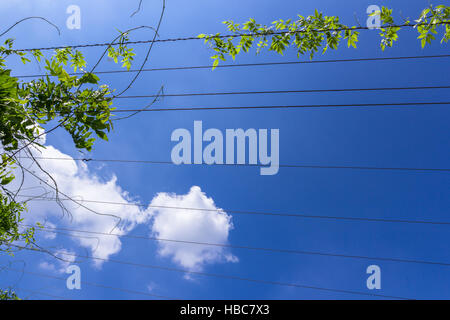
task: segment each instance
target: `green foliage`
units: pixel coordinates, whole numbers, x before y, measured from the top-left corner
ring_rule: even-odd
[[[394,42],[398,40],[398,32],[401,28],[394,25],[394,20],[392,17],[392,10],[383,6],[381,11],[380,16],[382,22],[385,27],[380,28],[380,35],[382,39],[380,45],[380,46],[383,51],[387,47],[392,47]]]
[[[437,28],[440,24],[445,23],[445,29],[443,38],[441,39],[441,43],[449,41],[450,37],[450,7],[443,5],[439,5],[435,7],[431,7],[423,10],[418,20],[416,20],[417,25],[417,29],[420,35],[419,35],[418,39],[422,39],[421,40],[422,49],[427,43],[429,44],[435,39],[435,35],[438,33]]]
[[[249,52],[253,45],[257,44],[256,54],[266,48],[279,54],[283,54],[289,47],[295,47],[298,56],[308,54],[311,59],[321,49],[323,55],[329,49],[337,50],[341,41],[346,40],[347,46],[356,48],[360,33],[355,26],[350,27],[339,22],[339,18],[335,16],[325,16],[316,10],[314,14],[306,17],[299,15],[296,20],[275,20],[270,26],[258,24],[253,18],[242,24],[231,21],[225,21],[224,23],[233,35],[223,36],[219,33],[210,35],[200,34],[198,37],[203,39],[216,53],[211,57],[214,61],[213,68],[217,67],[220,61],[225,61],[227,56],[231,56],[233,60],[240,52]],[[444,28],[444,35],[441,42],[450,40],[450,6],[439,5],[434,7],[432,6],[422,11],[414,26],[419,33],[419,38],[423,47],[435,39],[435,35],[439,26]],[[380,45],[383,51],[387,47],[392,47],[398,36],[399,26],[395,24],[391,9],[383,7],[381,12],[375,12],[370,15],[379,14],[382,22],[380,33],[381,40]],[[410,25],[410,20],[402,21],[402,25]]]
[[[26,210],[26,204],[16,202],[14,195],[6,188],[15,178],[12,172],[15,162],[13,156],[25,146],[32,145],[39,145],[38,140],[39,135],[44,132],[43,125],[55,124],[47,133],[57,128],[63,128],[70,134],[76,148],[91,151],[96,136],[104,140],[108,140],[108,134],[113,128],[112,118],[112,92],[107,85],[101,84],[98,76],[91,72],[85,71],[86,63],[83,55],[80,51],[70,48],[56,49],[51,57],[45,57],[40,50],[34,50],[27,54],[13,49],[14,40],[8,38],[0,48],[0,149],[1,153],[0,162],[0,246],[2,251],[12,254],[9,245],[16,241],[23,241],[27,244],[33,244],[35,228],[22,229],[19,224],[23,220],[22,215]],[[32,56],[38,63],[42,61],[48,76],[26,82],[22,82],[11,76],[11,70],[6,67],[7,58],[17,57],[24,63],[29,63]],[[123,44],[128,40],[127,35],[120,34],[119,49],[110,49],[109,53],[116,59],[121,58],[124,67],[130,68],[134,53]],[[0,297],[16,297],[13,292],[5,291],[0,291]],[[70,71],[76,72],[81,70],[81,75],[69,75]]]
[[[65,68],[70,62],[70,66],[75,72],[79,69],[83,71],[86,64],[82,55],[79,51],[74,51],[68,48],[57,50],[52,58],[45,61],[45,68],[50,76],[22,84],[19,88],[19,96],[27,107],[26,113],[34,123],[44,124],[56,119],[59,123],[72,137],[76,147],[90,151],[96,139],[92,137],[92,133],[105,140],[106,135],[112,128],[112,122],[110,118],[112,110],[111,106],[112,102],[111,92],[107,85],[99,85],[99,77],[92,73],[86,72],[81,76],[70,76]],[[84,85],[90,85],[84,89],[79,89]],[[57,81],[53,80],[55,76]]]
[[[116,64],[117,63],[118,63],[119,58],[122,58],[121,62],[123,67],[127,68],[127,70],[129,70],[134,59],[135,53],[133,52],[133,48],[129,48],[124,44],[129,40],[128,33],[120,32],[119,30],[120,34],[118,41],[118,47],[117,49],[112,46],[111,45],[108,49],[108,57],[112,58]]]
[[[15,292],[10,289],[6,290],[1,290],[0,288],[0,301],[9,300],[20,300],[16,294]]]
[[[10,76],[11,70],[0,68],[0,141],[6,151],[16,150],[19,146],[19,142],[33,141],[39,131],[39,126],[54,120],[70,134],[77,148],[90,151],[95,140],[92,136],[93,132],[99,137],[106,140],[107,134],[112,128],[111,113],[111,107],[112,101],[111,92],[107,85],[99,85],[99,78],[95,74],[84,71],[86,63],[81,52],[67,48],[57,50],[51,58],[45,60],[45,68],[50,76],[19,84],[17,79]],[[72,76],[65,70],[68,64],[73,71],[81,70],[85,72],[82,76]],[[42,55],[38,50],[32,53],[37,59],[41,59]],[[79,89],[84,85],[88,85],[83,90]],[[12,44],[11,39],[6,42]],[[4,60],[0,55],[0,62]]]
[[[12,255],[12,253],[7,245],[19,240],[29,244],[34,240],[34,236],[35,228],[28,228],[24,230],[20,229],[19,225],[24,219],[20,216],[26,209],[26,205],[18,203],[4,195],[0,193],[0,245],[4,245],[6,249],[2,249]]]
[[[27,121],[25,109],[20,105],[18,95],[18,83],[17,79],[10,76],[11,70],[0,69],[0,141],[6,150],[11,150],[18,147],[18,143],[19,139],[28,139],[32,138],[32,133],[29,134],[26,127],[34,123]]]
[[[23,221],[22,214],[27,210],[26,204],[15,201],[15,195],[8,190],[8,186],[15,178],[12,172],[15,162],[14,157],[24,146],[39,145],[37,137],[44,132],[43,125],[56,124],[48,133],[57,128],[63,128],[70,134],[76,148],[91,151],[95,140],[94,135],[104,140],[108,140],[108,134],[112,129],[112,92],[107,85],[101,84],[99,77],[92,72],[85,71],[86,62],[82,53],[71,48],[56,49],[51,57],[45,57],[40,50],[32,50],[29,54],[13,49],[14,39],[7,39],[0,48],[0,212],[0,250],[12,255],[11,244],[17,240],[33,245],[35,228],[21,228],[19,224]],[[24,63],[29,63],[32,56],[38,63],[43,62],[48,76],[23,83],[11,76],[11,70],[6,67],[6,60],[11,57],[17,57]],[[118,48],[108,47],[108,53],[117,63],[120,58],[123,67],[130,69],[134,56],[133,50],[126,47],[125,43],[128,39],[128,34],[121,33],[119,37]],[[11,290],[0,290],[0,300],[18,299],[17,295]],[[81,71],[81,75],[70,75],[69,71]]]
[[[29,228],[22,231],[19,227],[19,223],[23,221],[21,214],[27,209],[25,204],[15,202],[12,198],[0,193],[0,246],[4,245],[6,249],[2,249],[12,255],[12,253],[7,245],[18,240],[23,241],[28,244],[32,242],[34,238],[34,228]],[[14,161],[9,158],[6,154],[1,154],[0,171],[0,186],[4,190],[6,190],[5,186],[12,182],[15,176],[10,171],[13,167]]]

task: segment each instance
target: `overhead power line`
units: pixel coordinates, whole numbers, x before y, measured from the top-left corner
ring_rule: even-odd
[[[184,37],[160,39],[129,41],[125,41],[118,43],[113,43],[109,42],[105,43],[80,44],[72,45],[28,48],[24,48],[15,50],[21,52],[26,52],[38,50],[42,51],[59,49],[70,48],[74,48],[106,47],[120,45],[141,44],[174,42],[185,41],[200,40],[204,41],[204,39],[197,36],[192,36],[188,37]],[[294,31],[282,31],[267,33],[265,35],[270,36],[290,34],[298,34],[316,31],[317,32],[336,31],[336,32],[348,30],[356,31],[371,30],[371,28],[359,26],[361,27],[343,28],[333,28],[315,29],[306,31],[302,30]],[[228,34],[213,36],[221,39],[264,35],[263,33],[236,33],[232,34]],[[418,24],[410,24],[390,25],[380,26],[386,28],[415,28],[421,25],[425,25],[428,23],[420,23]],[[435,25],[445,25],[450,24],[447,22],[440,22]]]
[[[67,300],[67,298],[63,297],[58,295],[50,294],[49,293],[37,290],[33,290],[21,288],[15,288],[15,291],[20,291],[27,292],[33,294],[44,296],[59,300]]]
[[[254,110],[261,109],[259,110],[280,109],[291,109],[314,108],[345,108],[368,107],[389,107],[412,106],[426,106],[449,105],[450,101],[445,101],[443,102],[414,102],[392,103],[370,103],[348,104],[331,104],[309,105],[288,105],[266,106],[248,106],[226,107],[182,107],[160,108],[152,108],[130,109],[118,109],[113,111],[114,113],[145,112],[181,111],[190,111],[223,110]]]
[[[59,231],[64,231],[80,233],[84,234],[110,236],[144,240],[179,243],[194,245],[210,246],[217,247],[258,251],[301,255],[323,256],[332,257],[376,261],[385,261],[401,263],[423,264],[428,265],[435,265],[449,267],[450,263],[412,259],[408,259],[384,257],[374,257],[323,252],[311,251],[304,250],[284,249],[268,248],[239,245],[226,244],[210,243],[194,241],[167,239],[155,237],[124,235],[110,233],[80,230],[68,228],[59,228],[45,227],[36,228],[36,230],[41,231],[64,235],[77,238],[81,237],[80,235],[68,234]],[[34,227],[31,225],[22,224],[22,226],[29,227]]]
[[[98,162],[123,163],[128,164],[149,164],[172,165],[179,166],[183,165],[188,166],[202,166],[235,167],[261,167],[264,165],[258,164],[225,164],[227,163],[219,164],[216,163],[212,164],[181,164],[179,165],[175,164],[171,161],[163,161],[119,159],[107,159],[85,158],[74,158],[52,157],[40,157],[18,156],[17,159],[27,159],[46,160],[69,161]],[[296,168],[319,169],[343,169],[366,170],[393,171],[413,171],[436,172],[450,172],[450,168],[429,168],[407,167],[386,167],[364,166],[351,166],[311,165],[289,164],[279,164],[279,168]]]
[[[244,91],[222,92],[210,92],[202,93],[198,92],[194,93],[177,93],[171,94],[149,95],[141,95],[119,96],[114,99],[133,99],[162,97],[178,97],[201,96],[210,96],[233,95],[248,95],[271,94],[279,94],[302,93],[320,93],[343,92],[389,91],[414,90],[448,89],[450,86],[446,85],[447,86],[423,86],[401,87],[387,87],[365,88],[354,88],[332,89],[313,89],[291,90],[277,90],[255,91]]]
[[[83,284],[88,286],[114,290],[132,294],[142,295],[155,298],[173,300],[173,298],[168,297],[140,291],[126,289],[109,286],[92,282],[80,281],[82,285]],[[68,280],[65,278],[34,272],[23,270],[16,269],[8,267],[6,267],[3,269],[12,271],[36,276],[46,278],[58,280],[66,282]],[[21,247],[21,246],[14,245],[16,248],[30,250],[30,248]],[[32,251],[37,251],[45,253],[45,250],[36,249],[32,249]],[[69,253],[64,255],[70,255]]]
[[[64,254],[80,258],[96,260],[131,266],[149,269],[161,270],[165,271],[209,277],[255,283],[278,286],[317,290],[322,291],[368,296],[377,297],[407,300],[411,299],[402,297],[385,295],[365,292],[337,289],[327,288],[302,284],[276,281],[264,280],[243,277],[231,275],[220,274],[201,272],[168,267],[153,265],[143,264],[119,260],[113,259],[109,259],[91,256],[86,256],[75,254]],[[29,250],[33,252],[48,253],[52,253],[41,249],[32,248],[12,245],[20,249]]]
[[[313,219],[336,220],[366,222],[395,223],[423,224],[430,225],[450,225],[450,222],[442,221],[409,220],[405,219],[391,219],[377,218],[355,217],[333,216],[310,215],[304,214],[285,213],[267,212],[248,211],[224,209],[210,209],[200,208],[184,207],[166,206],[146,205],[138,203],[133,203],[117,202],[82,199],[81,200],[77,199],[76,203],[80,205],[81,202],[90,203],[108,204],[112,205],[129,206],[134,206],[144,208],[166,209],[177,210],[184,210],[183,214],[187,214],[188,211],[209,213],[218,212],[224,212],[243,215],[254,215],[299,218]],[[32,201],[53,201],[57,198],[51,198],[28,195],[17,195],[23,197],[32,198]],[[65,199],[58,198],[62,201],[74,201],[68,197]]]
[[[278,62],[255,63],[235,64],[220,64],[215,68],[234,68],[247,67],[270,66],[296,65],[307,64],[335,63],[352,62],[364,62],[381,61],[400,60],[423,59],[446,58],[450,57],[449,53],[444,55],[434,55],[412,56],[386,57],[363,58],[341,59],[315,60],[298,61]],[[139,69],[121,70],[116,70],[96,71],[95,74],[112,74],[131,73],[144,72],[167,71],[185,70],[206,69],[211,69],[212,65],[203,65],[199,66],[189,66],[171,67]],[[29,75],[18,75],[13,77],[22,78],[44,77],[48,74],[33,74]],[[73,72],[68,75],[84,75],[84,72]]]

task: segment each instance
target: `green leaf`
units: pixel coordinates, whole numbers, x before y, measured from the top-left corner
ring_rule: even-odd
[[[108,141],[108,138],[105,132],[101,131],[97,131],[96,134],[102,139],[106,141]]]
[[[213,65],[213,71],[219,64],[219,59],[215,59],[217,60],[214,60]]]
[[[83,75],[79,80],[81,84],[89,83],[92,84],[98,84],[99,80],[100,80],[98,76],[92,73],[87,73]]]
[[[4,177],[1,181],[0,184],[2,185],[6,185],[13,181],[15,177],[11,175],[11,176]]]

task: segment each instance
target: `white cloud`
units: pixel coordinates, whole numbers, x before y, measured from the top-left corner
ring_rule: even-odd
[[[41,201],[31,202],[29,206],[33,214],[25,214],[26,223],[30,224],[39,221],[51,228],[60,226],[72,229],[124,235],[130,232],[138,225],[148,223],[152,234],[158,238],[220,244],[227,244],[230,231],[234,228],[230,216],[216,206],[212,198],[207,197],[196,185],[185,195],[162,193],[156,195],[147,209],[132,205],[135,201],[119,185],[115,176],[106,181],[89,169],[86,163],[75,160],[52,146],[42,148],[32,148],[31,152],[35,157],[52,158],[64,158],[69,160],[38,160],[42,168],[52,176],[61,192],[78,200],[94,200],[102,202],[125,203],[121,205],[103,203],[62,201],[71,215],[62,216],[61,208],[53,201]],[[211,246],[174,242],[158,241],[158,253],[163,257],[168,257],[175,263],[191,271],[201,270],[205,265],[220,262],[235,262],[239,261],[225,247]],[[109,257],[121,251],[122,245],[120,237],[104,235],[72,233],[73,240],[82,247],[90,249],[92,255],[101,259],[92,261],[99,269]],[[48,192],[47,196],[52,199],[55,195],[55,191],[31,175],[27,173],[24,188],[21,194],[36,195]],[[23,159],[22,164],[43,180],[53,186],[53,181],[30,160]],[[155,208],[154,206],[199,208],[213,211],[180,210],[167,208]],[[41,263],[42,268],[61,270],[47,263]],[[47,239],[52,240],[57,234],[44,232]],[[45,144],[45,134],[38,142]],[[17,186],[21,175],[17,174],[18,179],[13,183]],[[65,198],[61,193],[59,198]]]
[[[137,225],[149,221],[149,213],[134,205],[130,205],[132,201],[128,194],[118,184],[115,176],[104,182],[100,177],[90,171],[85,163],[75,161],[69,156],[51,146],[45,148],[32,148],[31,152],[35,157],[52,158],[64,158],[70,160],[37,160],[43,169],[50,174],[57,184],[59,191],[77,200],[85,199],[98,201],[123,203],[128,205],[119,205],[100,203],[62,201],[70,213],[62,218],[62,211],[55,201],[45,201],[31,202],[28,206],[32,208],[33,214],[25,214],[26,223],[30,224],[38,221],[44,223],[51,228],[55,227],[55,223],[72,228],[70,229],[92,231],[102,233],[113,233],[123,235],[131,231]],[[104,235],[83,235],[78,234],[72,238],[82,247],[89,248],[94,256],[103,259],[107,259],[121,250],[122,244],[119,237]],[[46,196],[53,198],[56,191],[32,175],[27,173],[25,187],[35,187],[40,184],[40,188],[22,191],[21,194],[30,195],[40,195],[45,190],[50,194]],[[41,179],[54,186],[53,180],[28,159],[23,159],[22,164]],[[96,266],[100,267],[104,260],[94,260]],[[51,239],[55,234],[45,232],[47,238]],[[17,185],[20,179],[16,179],[15,184]],[[43,136],[41,142],[46,142]],[[21,174],[15,174],[19,178]],[[60,194],[60,198],[66,198]],[[26,155],[22,152],[21,157]],[[50,225],[48,221],[52,221]]]
[[[54,240],[56,238],[57,234],[57,233],[48,231],[50,232],[44,232],[44,237],[45,239]],[[45,227],[52,229],[56,228],[56,225],[50,222],[47,222],[45,225]]]
[[[179,195],[164,193],[160,193],[152,200],[151,205],[148,210],[153,216],[153,223],[151,227],[151,232],[153,236],[163,239],[171,239],[205,243],[224,244],[228,243],[229,234],[233,227],[231,216],[227,214],[221,209],[217,208],[212,198],[208,198],[202,190],[197,186],[193,186],[187,195]],[[162,241],[158,241],[159,254],[164,257],[170,257],[172,261],[191,271],[198,271],[203,269],[204,265],[219,262],[237,262],[238,259],[226,250],[226,248],[218,246],[198,245],[185,243]],[[188,210],[179,210],[160,207],[172,207],[195,208],[205,209],[208,211]]]
[[[39,267],[45,270],[50,271],[61,273],[65,273],[67,269],[68,266],[74,263],[76,259],[75,252],[69,250],[63,249],[61,249],[57,251],[53,254],[59,259],[55,260],[58,262],[58,266],[53,263],[50,263],[46,261],[40,262]]]
[[[153,282],[152,282],[147,285],[147,289],[149,292],[153,292],[156,287],[157,289],[157,285]]]

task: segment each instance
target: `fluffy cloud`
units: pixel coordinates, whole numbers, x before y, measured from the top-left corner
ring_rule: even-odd
[[[233,227],[230,216],[215,206],[213,199],[209,198],[196,186],[192,187],[187,195],[180,195],[161,193],[156,195],[147,209],[133,205],[134,201],[127,192],[120,187],[115,176],[106,181],[91,171],[85,163],[75,160],[52,146],[48,145],[44,148],[35,148],[30,150],[34,157],[51,158],[63,158],[68,160],[38,160],[43,171],[29,159],[23,158],[22,164],[38,177],[27,174],[24,188],[21,194],[38,196],[44,194],[51,200],[55,195],[55,190],[46,185],[42,180],[53,186],[55,180],[59,191],[79,201],[62,201],[70,214],[64,214],[55,201],[34,201],[29,204],[33,214],[25,214],[28,224],[40,222],[51,228],[61,226],[73,229],[125,235],[141,224],[149,224],[152,235],[158,238],[220,244],[227,244],[230,231]],[[237,258],[222,247],[162,241],[158,241],[158,253],[163,257],[170,258],[173,262],[190,270],[201,270],[204,265],[219,262],[236,262]],[[112,255],[117,254],[123,248],[120,237],[104,235],[78,234],[72,233],[74,241],[83,247],[90,249],[91,254],[103,260],[94,260],[94,264],[99,268]],[[181,207],[205,209],[209,211],[180,210],[160,207]],[[82,202],[83,199],[103,202],[124,203],[124,205],[88,202]],[[48,240],[54,239],[56,235],[51,233],[45,233]],[[41,263],[43,268],[52,268],[51,264]],[[14,182],[17,186],[21,175],[17,173],[18,179]],[[45,144],[45,136],[38,142]],[[65,199],[64,194],[59,197]]]
[[[68,266],[75,262],[76,257],[75,256],[75,252],[69,250],[63,249],[61,249],[55,252],[55,256],[57,257],[58,265],[46,261],[40,262],[39,267],[45,270],[52,271],[60,273],[65,273],[67,269]]]
[[[52,232],[47,232],[44,234],[44,238],[47,239],[54,240],[56,238],[57,234],[58,233]],[[45,227],[52,229],[56,228],[56,225],[50,222],[47,222],[45,225]]]
[[[41,166],[52,178],[30,161],[25,159],[24,164],[28,166],[30,171],[53,187],[55,180],[59,191],[77,200],[94,200],[108,202],[117,202],[127,204],[131,204],[132,201],[127,193],[121,189],[114,175],[109,181],[103,181],[96,175],[90,172],[86,164],[74,160],[50,145],[45,148],[31,149],[34,157],[55,158],[64,158],[69,160],[38,160]],[[70,214],[66,214],[63,219],[58,220],[59,224],[68,224],[72,229],[95,231],[101,233],[113,233],[123,235],[129,232],[137,225],[148,221],[149,215],[146,211],[132,205],[118,205],[111,204],[62,201]],[[73,238],[82,246],[88,248],[97,258],[106,259],[122,250],[120,238],[104,235],[96,235],[94,236],[78,236]],[[61,217],[61,209],[54,201],[30,203],[33,209],[33,215],[26,215],[29,222],[41,221],[53,218],[53,223],[47,221],[47,226],[54,227],[55,219]],[[56,191],[32,175],[27,175],[26,185],[33,185],[40,184],[41,188],[34,191],[33,195],[40,194],[44,188],[51,199],[55,196]],[[95,260],[96,266],[101,266],[103,260]],[[60,194],[60,198],[66,198]]]
[[[187,195],[179,195],[163,193],[158,194],[152,201],[148,211],[153,215],[153,222],[151,228],[152,235],[162,239],[171,239],[195,242],[223,244],[227,244],[230,231],[233,227],[231,220],[231,216],[227,215],[224,211],[216,207],[213,199],[207,197],[198,186],[193,186]],[[202,269],[205,264],[223,261],[230,262],[236,262],[237,258],[228,252],[224,247],[203,245],[196,245],[185,243],[163,241],[159,241],[159,254],[164,257],[170,257],[172,261],[192,271],[197,271]],[[205,209],[206,211],[179,209],[175,210],[170,207],[193,208]]]

